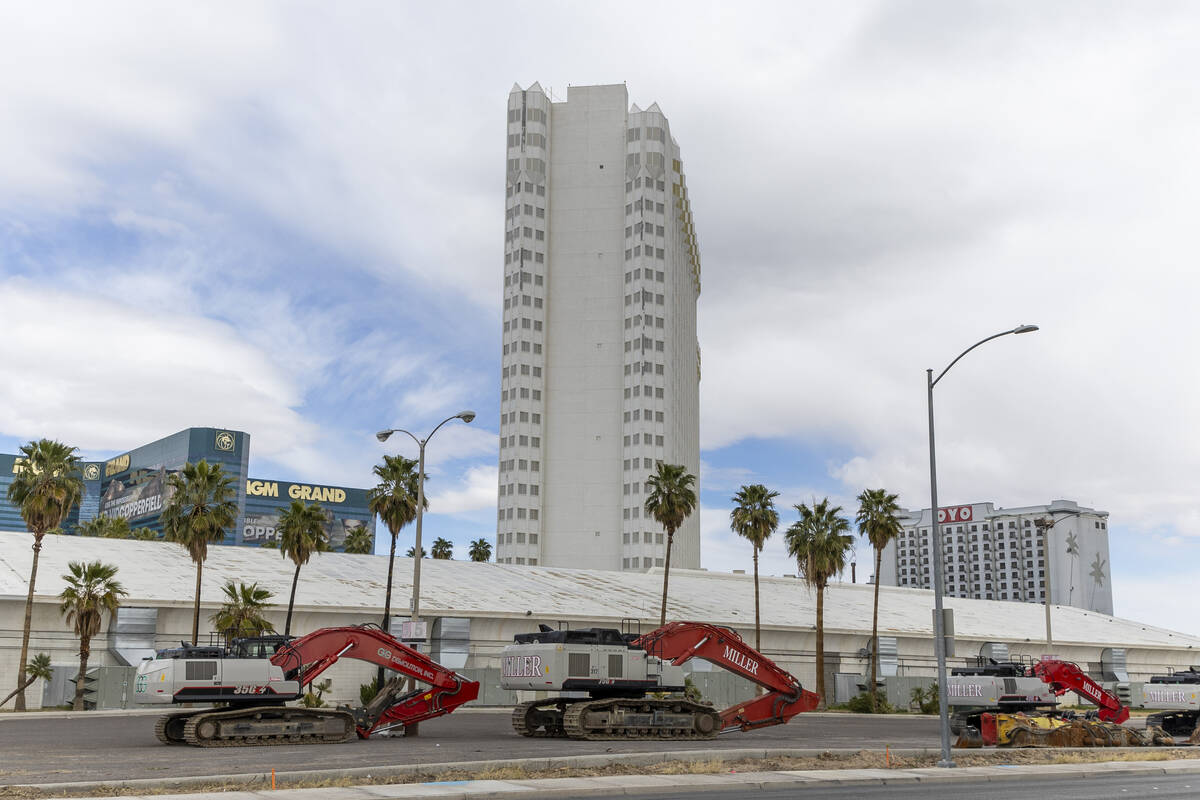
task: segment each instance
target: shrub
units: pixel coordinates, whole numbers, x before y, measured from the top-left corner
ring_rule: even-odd
[[[360,697],[361,705],[365,707],[375,698],[379,691],[378,677],[375,677],[368,683],[360,685]]]
[[[844,703],[842,707],[854,713],[872,713],[871,700],[868,693],[864,692]],[[895,713],[896,709],[887,701],[884,693],[877,690],[875,694],[876,704],[875,713]]]
[[[935,683],[928,687],[915,687],[911,690],[910,697],[910,705],[924,714],[935,714],[939,713],[938,685]]]

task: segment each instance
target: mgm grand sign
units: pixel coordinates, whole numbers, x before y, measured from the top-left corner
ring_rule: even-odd
[[[326,504],[341,504],[347,501],[347,491],[337,487],[320,486],[257,480],[248,480],[246,486],[246,494],[253,497],[276,498],[284,497],[296,500]],[[284,488],[281,496],[281,487]]]

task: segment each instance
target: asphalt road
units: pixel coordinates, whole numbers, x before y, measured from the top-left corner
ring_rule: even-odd
[[[885,785],[824,786],[819,784],[777,789],[762,789],[754,792],[755,800],[906,800],[1027,800],[1033,798],[1053,798],[1057,800],[1097,800],[1142,797],[1158,800],[1193,800],[1200,792],[1200,774],[1172,776],[1137,776],[1067,777],[1056,779],[1025,777],[1004,781],[966,781],[922,782],[918,784],[893,783]],[[631,800],[714,800],[746,797],[746,789],[734,787],[728,790],[675,794],[651,793],[622,795]]]
[[[745,733],[728,733],[715,740],[684,742],[590,742],[520,737],[511,730],[508,713],[464,710],[421,724],[419,738],[381,738],[337,744],[223,748],[169,746],[159,743],[153,733],[155,716],[144,714],[105,716],[84,713],[76,715],[10,714],[0,715],[0,785],[73,781],[153,779],[302,770],[612,753],[749,748],[828,748],[939,747],[937,718],[809,713],[796,717],[788,724]]]

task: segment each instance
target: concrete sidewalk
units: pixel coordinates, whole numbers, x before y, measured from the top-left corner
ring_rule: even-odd
[[[821,785],[832,786],[875,785],[977,781],[987,782],[1010,781],[1026,778],[1065,779],[1119,775],[1138,776],[1200,774],[1200,759],[1189,760],[974,767],[950,769],[928,768],[902,770],[873,769],[819,770],[667,775],[633,775],[526,780],[481,780],[360,786],[356,787],[234,791],[167,795],[172,800],[375,800],[382,798],[443,798],[447,800],[475,800],[502,796],[506,798],[564,798],[652,793],[697,793],[735,788],[749,790]],[[164,800],[162,794],[143,796],[148,800]]]

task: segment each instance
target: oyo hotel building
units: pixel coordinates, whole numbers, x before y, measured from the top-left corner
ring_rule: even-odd
[[[312,485],[247,477],[250,437],[246,432],[214,428],[190,428],[104,461],[85,461],[80,465],[85,494],[63,525],[64,533],[75,534],[79,524],[99,516],[125,518],[133,529],[149,528],[161,536],[161,513],[171,494],[168,477],[186,464],[202,460],[218,465],[233,479],[238,513],[234,527],[227,530],[223,544],[260,546],[275,541],[278,516],[294,500],[319,503],[326,512],[331,549],[342,550],[347,533],[364,525],[374,534],[373,516],[367,509],[366,489]],[[0,531],[26,531],[19,508],[7,501],[7,488],[24,463],[20,455],[0,454]]]
[[[997,509],[991,502],[941,508],[939,520],[944,557],[944,593],[952,597],[1044,603],[1049,582],[1050,603],[1112,614],[1113,607],[1106,512],[1082,507],[1068,500],[1056,500],[1047,505]],[[884,549],[878,582],[883,585],[932,589],[934,585],[932,518],[930,509],[904,513],[902,534]],[[1044,535],[1037,520],[1052,521]]]
[[[664,564],[664,529],[643,512],[647,480],[657,462],[681,464],[698,476],[700,355],[696,332],[696,309],[700,288],[699,253],[678,145],[657,103],[644,110],[630,105],[625,85],[570,86],[566,102],[553,102],[536,82],[529,89],[512,88],[507,107],[502,359],[497,538],[496,561],[506,564],[638,571]],[[694,513],[674,537],[672,566],[699,568],[699,518]]]

